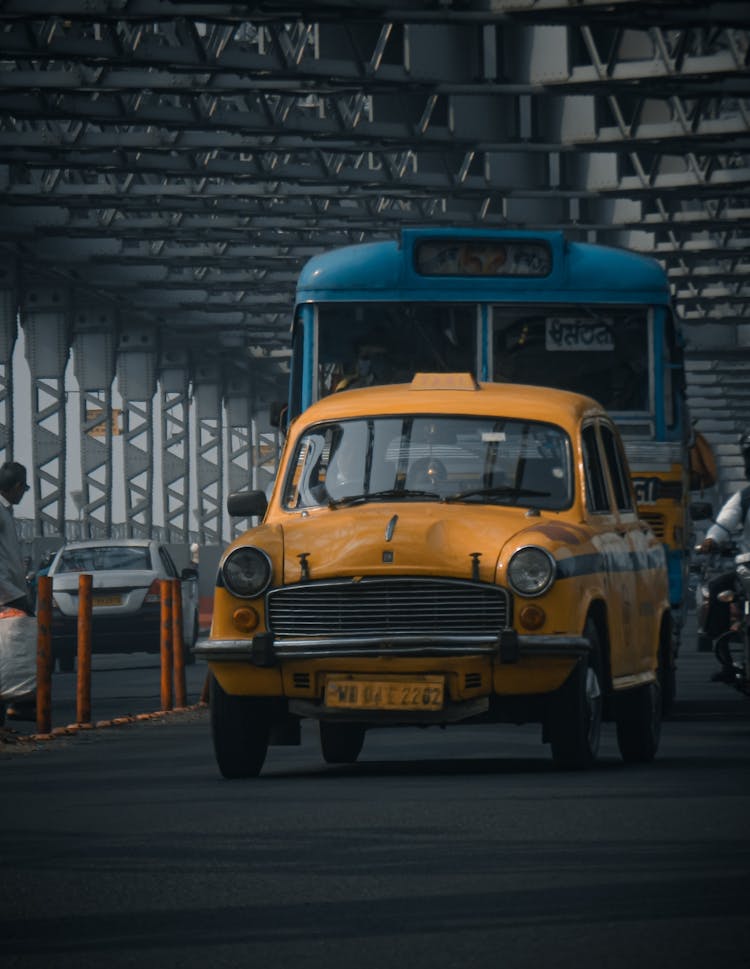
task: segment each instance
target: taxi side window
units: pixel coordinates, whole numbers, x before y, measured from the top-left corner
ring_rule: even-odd
[[[595,513],[609,513],[611,509],[607,489],[604,471],[601,461],[594,425],[590,425],[582,429],[582,439],[586,485],[586,503],[589,511]]]
[[[620,448],[612,428],[605,424],[601,424],[600,430],[605,456],[614,490],[616,504],[619,511],[634,511],[624,463]]]

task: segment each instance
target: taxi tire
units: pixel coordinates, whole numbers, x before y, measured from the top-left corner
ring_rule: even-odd
[[[211,730],[216,760],[221,774],[228,779],[257,777],[262,768],[268,750],[270,731],[270,717],[263,701],[253,697],[228,695],[211,674],[209,690]]]
[[[618,746],[623,760],[627,763],[645,763],[653,760],[658,749],[661,730],[661,692],[658,683],[650,683],[617,696],[617,707],[616,726]]]
[[[658,669],[657,673],[661,695],[661,717],[666,718],[671,715],[676,697],[677,689],[676,664],[675,659],[679,649],[679,640],[663,639],[659,649]]]
[[[549,717],[549,735],[553,761],[563,769],[588,769],[593,765],[598,755],[601,732],[603,705],[601,662],[598,633],[593,623],[588,622],[583,633],[592,646],[586,656],[580,660],[566,682],[554,696]]]
[[[336,723],[322,720],[319,722],[321,750],[323,758],[328,764],[350,764],[355,763],[362,749],[365,735],[365,725],[354,723]]]

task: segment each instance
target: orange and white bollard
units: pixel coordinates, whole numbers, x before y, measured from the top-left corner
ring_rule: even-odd
[[[36,682],[36,729],[39,734],[48,734],[51,729],[51,690],[52,668],[52,639],[51,635],[52,615],[52,578],[48,576],[40,576],[38,581],[37,602],[37,620],[38,628]]]
[[[161,670],[161,709],[167,711],[173,708],[172,680],[173,676],[173,650],[172,643],[173,639],[172,618],[172,584],[170,579],[162,579],[160,584],[161,619],[160,634]]]
[[[172,644],[174,675],[175,707],[184,708],[187,704],[187,695],[184,648],[182,602],[181,591],[181,583],[179,579],[172,579],[172,617],[173,633]]]
[[[93,597],[92,592],[93,578],[91,574],[84,573],[79,576],[78,616],[77,625],[77,680],[76,703],[76,723],[91,723],[91,673]]]

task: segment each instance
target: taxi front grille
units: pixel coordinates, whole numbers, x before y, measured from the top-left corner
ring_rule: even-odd
[[[267,614],[270,630],[275,637],[428,636],[450,637],[494,636],[511,624],[509,597],[504,589],[488,584],[457,580],[401,579],[367,579],[301,583],[272,590],[267,596]]]
[[[663,540],[666,533],[665,517],[663,515],[654,513],[642,513],[638,516],[650,526],[656,537]]]

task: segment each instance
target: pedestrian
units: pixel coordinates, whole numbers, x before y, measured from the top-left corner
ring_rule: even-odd
[[[22,464],[14,461],[9,461],[0,466],[0,608],[15,608],[33,617],[34,611],[26,579],[26,568],[12,513],[13,506],[18,505],[29,488],[26,470]],[[33,719],[35,715],[35,700],[30,700],[23,703],[15,703],[9,706],[5,712],[9,719]]]

